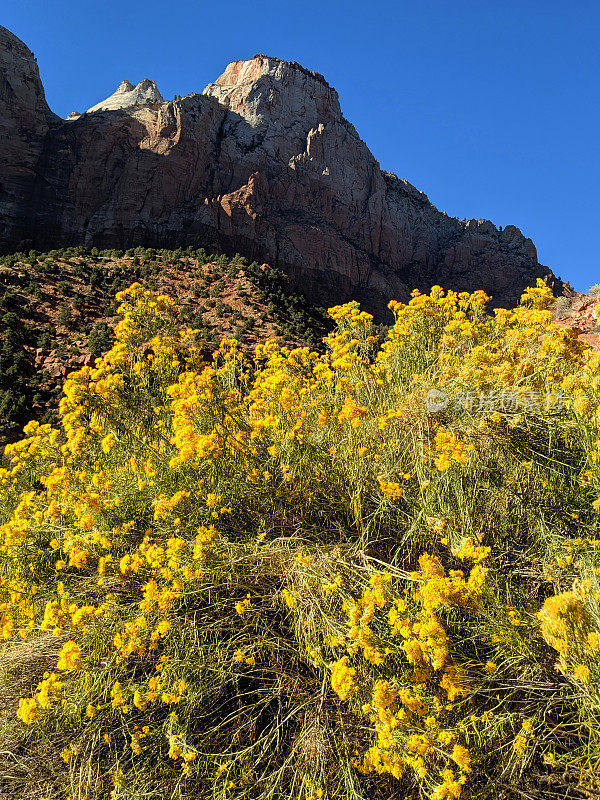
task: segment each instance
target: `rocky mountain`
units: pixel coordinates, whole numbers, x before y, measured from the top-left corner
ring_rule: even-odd
[[[48,109],[36,62],[28,48],[5,28],[0,28],[0,218],[3,230],[0,246],[3,252],[77,245],[114,248],[199,246],[228,253],[236,252],[284,270],[315,302],[328,303],[355,297],[381,317],[390,298],[405,299],[412,288],[428,289],[434,282],[459,290],[483,288],[494,296],[496,304],[515,304],[523,288],[545,275],[560,292],[563,283],[538,262],[534,244],[512,225],[500,230],[487,220],[457,220],[437,210],[423,193],[406,181],[382,170],[350,122],[343,117],[337,92],[320,75],[294,63],[263,55],[230,64],[222,75],[201,93],[163,102],[154,82],[122,83],[116,93],[84,114],[63,121]]]
[[[88,109],[87,114],[104,111],[112,111],[147,104],[161,103],[165,101],[160,93],[155,82],[149,79],[145,79],[135,86],[127,80],[123,80],[115,92],[106,99]],[[77,118],[82,115],[75,113],[69,114],[69,118]]]
[[[555,323],[562,327],[570,328],[577,334],[578,338],[597,350],[600,346],[600,332],[598,308],[600,297],[596,292],[593,296],[574,291],[571,296],[559,298],[555,308]]]

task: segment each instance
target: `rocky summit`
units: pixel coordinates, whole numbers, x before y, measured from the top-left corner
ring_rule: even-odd
[[[48,108],[34,55],[16,36],[0,26],[0,246],[3,252],[82,245],[123,249],[139,245],[168,247],[193,246],[242,255],[283,269],[310,298],[322,304],[356,298],[381,318],[389,298],[406,299],[412,288],[428,289],[434,283],[458,290],[485,289],[499,306],[516,303],[523,289],[543,276],[560,292],[563,283],[538,262],[534,243],[513,225],[500,229],[487,220],[459,220],[437,210],[422,191],[381,168],[354,128],[342,115],[338,95],[322,76],[298,64],[263,55],[232,63],[204,92],[165,102],[154,82],[146,79],[136,86],[125,80],[113,95],[82,113],[62,120]]]
[[[92,113],[104,111],[112,111],[147,104],[162,103],[164,100],[159,91],[155,82],[149,79],[145,79],[135,86],[127,80],[123,80],[114,93],[106,99],[90,108],[86,113]]]

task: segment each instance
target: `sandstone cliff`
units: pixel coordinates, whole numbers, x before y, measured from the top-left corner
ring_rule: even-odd
[[[36,204],[33,197],[38,178],[36,170],[50,127],[61,126],[61,120],[52,113],[47,105],[37,66],[32,53],[20,40],[4,28],[0,27],[0,244],[5,251],[30,236],[30,217]]]
[[[593,349],[600,350],[600,297],[587,295],[579,292],[574,292],[567,298],[559,298],[554,311],[555,317],[554,322],[562,327],[570,328],[577,334],[578,338],[590,345]]]
[[[121,106],[118,96],[140,89],[125,81],[112,97],[109,111],[102,102],[80,117],[62,121],[49,111],[32,53],[6,29],[0,27],[0,246],[3,251],[83,244],[102,247],[126,248],[137,245],[172,247],[194,245],[244,255],[283,268],[312,299],[325,303],[356,297],[381,316],[389,298],[405,298],[413,287],[428,289],[434,282],[457,290],[485,288],[499,304],[515,304],[523,288],[544,275],[561,287],[548,268],[539,265],[534,244],[512,225],[500,230],[486,220],[459,221],[435,209],[424,193],[394,175],[383,171],[355,130],[342,114],[337,93],[320,75],[297,64],[262,55],[233,63],[203,92],[165,103],[152,83],[151,104]]]

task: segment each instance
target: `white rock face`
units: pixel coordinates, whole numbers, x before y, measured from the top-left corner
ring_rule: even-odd
[[[121,94],[131,92],[135,88],[133,84],[129,81],[125,79],[121,83],[114,94]]]
[[[111,96],[90,108],[86,113],[93,113],[97,112],[115,110],[132,107],[149,103],[160,103],[165,101],[159,91],[155,82],[148,79],[144,79],[135,87],[127,80],[122,81],[118,88]]]
[[[299,128],[314,127],[323,121],[342,118],[338,95],[320,74],[304,68],[295,62],[286,62],[274,57],[259,55],[249,60],[232,62],[218,79],[204,89],[203,94],[214,97],[225,107],[244,118],[254,128],[284,124],[287,128],[294,120]]]

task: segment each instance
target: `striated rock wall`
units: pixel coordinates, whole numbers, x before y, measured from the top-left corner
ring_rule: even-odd
[[[233,252],[283,268],[312,299],[326,304],[355,297],[381,317],[390,298],[405,299],[412,288],[428,289],[434,282],[459,290],[485,288],[499,305],[516,303],[523,288],[544,275],[561,287],[550,271],[538,263],[534,244],[512,225],[500,230],[485,220],[458,221],[437,210],[420,190],[382,170],[354,128],[342,115],[337,92],[319,75],[296,64],[263,55],[232,63],[203,93],[161,103],[155,84],[142,87],[151,92],[152,105],[120,106],[119,96],[132,92],[132,84],[124,83],[110,101],[114,109],[61,121],[49,111],[32,53],[14,36],[0,27],[0,246],[4,251],[72,245],[126,248],[137,245],[174,247],[191,245]]]

